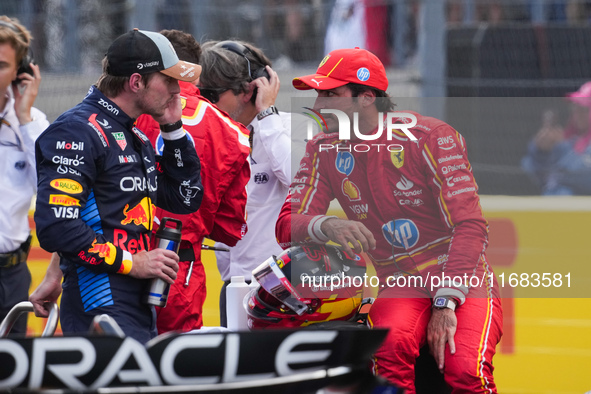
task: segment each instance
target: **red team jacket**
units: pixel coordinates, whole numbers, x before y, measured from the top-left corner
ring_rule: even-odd
[[[321,134],[307,144],[306,152],[276,226],[277,237],[282,247],[288,247],[291,243],[312,242],[321,243],[325,242],[315,223],[326,215],[331,200],[338,200],[348,219],[363,222],[376,238],[377,248],[368,253],[375,263],[378,275],[382,278],[398,273],[444,274],[450,277],[476,273],[488,275],[492,272],[484,256],[487,243],[488,225],[482,214],[476,185],[467,156],[464,138],[450,126],[439,120],[410,112],[417,117],[417,125],[409,130],[418,140],[412,141],[400,131],[394,130],[392,141],[388,139],[385,131],[378,141],[341,141],[337,133]],[[436,294],[453,296],[463,303],[468,290],[465,286],[454,286],[449,283],[442,284]],[[397,149],[393,144],[400,144],[404,150]]]
[[[201,310],[205,297],[205,275],[201,262],[201,245],[205,236],[233,247],[246,231],[246,186],[250,178],[248,130],[242,125],[234,121],[225,113],[198,95],[198,88],[188,82],[179,82],[181,87],[181,97],[183,105],[183,127],[191,136],[195,144],[197,153],[202,163],[201,174],[204,191],[202,203],[198,211],[189,215],[176,215],[157,207],[156,218],[171,217],[179,219],[183,222],[182,240],[190,242],[195,254],[195,264],[188,288],[183,285],[186,281],[187,269],[186,264],[181,264],[177,279],[171,289],[166,308],[158,309],[158,327],[159,333],[176,329],[184,331],[200,328],[202,324]],[[137,119],[138,128],[142,129],[156,148],[157,154],[162,143],[159,126],[151,117],[143,115]]]

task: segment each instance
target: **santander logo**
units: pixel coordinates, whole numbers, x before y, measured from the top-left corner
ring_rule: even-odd
[[[414,185],[414,183],[403,176],[401,176],[401,180],[396,184],[396,187],[400,190],[405,191],[411,189]]]

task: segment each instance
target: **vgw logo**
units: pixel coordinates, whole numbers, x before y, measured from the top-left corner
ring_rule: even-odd
[[[387,139],[392,140],[393,129],[402,131],[410,140],[417,141],[417,139],[410,130],[417,124],[417,119],[415,115],[407,112],[388,112],[386,115],[386,122],[380,120],[385,118],[382,112],[378,113],[378,128],[375,134],[362,134],[359,130],[359,121],[358,113],[353,113],[353,123],[352,128],[349,117],[345,112],[335,109],[321,109],[319,112],[307,107],[303,107],[313,112],[313,115],[304,111],[304,115],[306,115],[315,121],[322,130],[323,127],[328,130],[327,122],[321,114],[330,114],[335,115],[338,121],[339,139],[344,140],[351,140],[351,129],[358,139],[366,141],[372,141],[380,138],[384,131],[384,123],[386,123]],[[312,140],[313,136],[313,128],[311,123],[308,123],[307,138]],[[395,119],[397,123],[394,123]]]

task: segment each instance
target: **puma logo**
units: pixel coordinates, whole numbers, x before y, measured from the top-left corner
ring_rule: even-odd
[[[321,81],[314,80],[316,79],[312,79],[310,80],[314,82],[318,85],[316,86],[319,87],[320,83],[324,81],[321,80]]]

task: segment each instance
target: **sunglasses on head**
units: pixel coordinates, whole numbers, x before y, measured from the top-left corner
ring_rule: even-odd
[[[231,90],[228,88],[212,88],[198,87],[200,91],[200,94],[214,104],[218,102],[221,94],[228,90]]]

